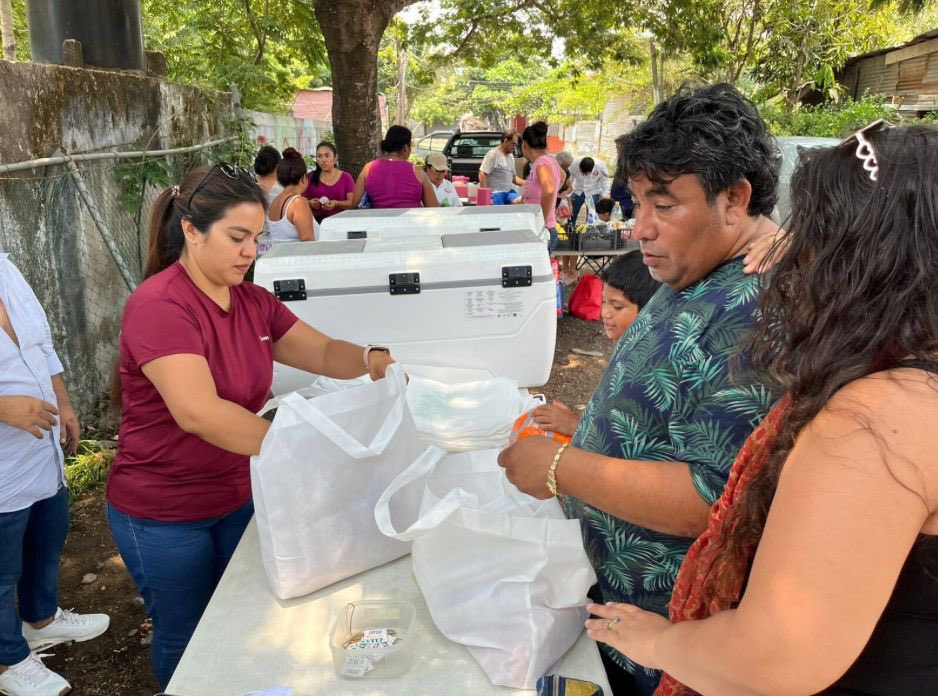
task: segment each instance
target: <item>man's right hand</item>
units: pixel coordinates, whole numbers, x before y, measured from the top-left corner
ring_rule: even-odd
[[[59,412],[56,407],[52,404],[37,398],[26,396],[5,396],[0,398],[0,421],[8,425],[29,433],[38,439],[42,439],[44,431],[49,431],[55,426]]]

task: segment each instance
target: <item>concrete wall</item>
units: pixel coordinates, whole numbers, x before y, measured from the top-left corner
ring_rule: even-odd
[[[122,307],[130,293],[64,165],[0,174],[0,247],[23,272],[47,312],[75,405],[84,418],[90,417],[108,384],[115,357]],[[0,165],[51,156],[60,150],[72,154],[117,150],[165,149],[197,144],[233,134],[235,115],[228,95],[165,82],[139,74],[0,61]],[[79,164],[87,185],[126,262],[139,279],[145,254],[147,205],[136,217],[120,199],[127,186],[118,182],[118,174],[135,176],[126,159],[120,167],[113,161]],[[199,156],[174,158],[168,162],[177,177]],[[147,188],[144,198],[151,201],[156,189]]]
[[[286,147],[293,147],[304,155],[315,155],[316,146],[332,128],[331,122],[296,118],[289,116],[275,115],[253,111],[245,111],[245,116],[253,122],[252,134],[258,146],[270,144],[282,152]]]

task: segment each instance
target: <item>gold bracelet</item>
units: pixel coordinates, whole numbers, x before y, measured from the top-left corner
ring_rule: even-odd
[[[560,458],[570,444],[569,442],[561,445],[557,450],[550,465],[548,472],[546,484],[548,489],[553,496],[557,496],[559,495],[557,487],[556,474],[557,468]]]

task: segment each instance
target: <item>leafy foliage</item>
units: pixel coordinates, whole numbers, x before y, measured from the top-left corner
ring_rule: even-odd
[[[285,110],[297,89],[322,80],[329,73],[324,44],[311,3],[298,0],[221,0],[214,2],[171,2],[167,0],[142,0],[142,13],[147,49],[163,51],[166,55],[170,80],[226,91],[233,84],[238,84],[244,107],[277,112]]]
[[[106,481],[108,470],[116,452],[113,442],[109,442],[94,440],[80,440],[76,454],[68,456],[65,463],[65,476],[69,491],[70,502],[78,499],[87,493],[93,490]]]
[[[838,103],[830,103],[812,107],[801,107],[789,111],[771,102],[760,105],[760,112],[773,134],[782,136],[787,135],[799,135],[841,138],[878,119],[886,119],[892,122],[901,122],[903,118],[884,96],[866,96],[859,100],[843,100]],[[927,120],[935,120],[933,116]]]

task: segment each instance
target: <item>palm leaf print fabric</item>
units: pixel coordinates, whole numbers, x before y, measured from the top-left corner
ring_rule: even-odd
[[[741,259],[733,259],[679,293],[663,285],[617,345],[573,438],[575,447],[626,460],[684,462],[689,465],[694,487],[709,505],[719,499],[739,449],[776,400],[764,375],[756,374],[739,348],[753,328],[761,278],[744,274]],[[620,520],[577,499],[565,498],[567,516],[580,518],[586,550],[596,571],[603,601],[628,602],[666,616],[677,571],[693,540],[657,532]],[[658,675],[638,668],[619,652],[603,645],[615,662],[644,681]]]

